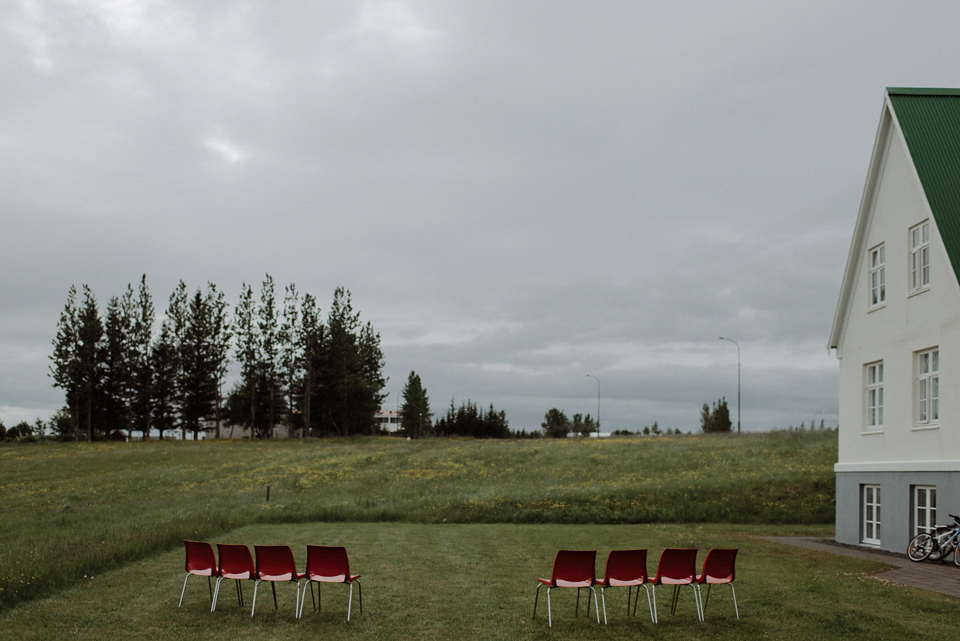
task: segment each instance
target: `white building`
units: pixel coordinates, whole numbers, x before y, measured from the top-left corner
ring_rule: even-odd
[[[828,344],[839,360],[839,452],[836,467],[836,540],[902,552],[911,538],[934,523],[952,521],[947,514],[960,514],[960,399],[949,392],[960,380],[960,111],[960,89],[901,89],[889,88],[886,94]]]
[[[401,428],[401,412],[396,410],[388,410],[380,409],[375,415],[380,430],[387,433],[397,433]]]

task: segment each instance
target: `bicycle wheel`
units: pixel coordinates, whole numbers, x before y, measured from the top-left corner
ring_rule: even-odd
[[[916,562],[920,562],[931,556],[935,546],[935,542],[932,536],[927,533],[921,533],[912,539],[908,546],[907,555],[910,560]]]
[[[949,557],[955,552],[955,547],[952,543],[948,543],[939,548],[939,558],[941,562],[946,562]]]

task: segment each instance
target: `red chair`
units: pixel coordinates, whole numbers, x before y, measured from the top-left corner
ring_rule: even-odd
[[[663,551],[659,559],[656,576],[647,580],[653,587],[653,608],[654,622],[658,622],[658,616],[656,598],[656,585],[672,585],[674,589],[671,610],[671,614],[675,613],[680,587],[687,584],[693,590],[698,619],[703,622],[699,599],[699,593],[695,583],[697,577],[696,572],[696,558],[698,550],[689,548],[668,548]]]
[[[226,579],[235,580],[239,606],[244,608],[244,602],[241,581],[246,580],[253,580],[256,572],[253,558],[247,545],[217,544],[217,548],[219,559],[218,577],[215,585],[211,612],[215,611],[218,599],[221,582]]]
[[[310,587],[311,597],[316,611],[318,600],[322,609],[322,597],[321,586],[318,585],[318,598],[314,600],[313,583],[323,583],[346,584],[350,587],[348,602],[347,621],[351,619],[353,584],[357,583],[361,615],[362,613],[362,586],[358,580],[360,575],[351,575],[346,547],[336,546],[329,546],[307,545],[307,553],[306,578]],[[305,588],[301,600],[299,617],[301,616],[306,593]]]
[[[643,586],[647,594],[648,604],[651,620],[654,621],[653,610],[649,589],[646,584],[648,579],[646,563],[647,549],[630,549],[626,550],[611,550],[607,558],[604,576],[599,582],[604,616],[604,623],[607,624],[607,612],[605,602],[605,588],[628,587],[627,612],[629,616],[633,587],[638,587],[636,598],[633,608],[634,616],[639,600],[639,587]]]
[[[597,620],[599,624],[599,608],[597,602],[596,591],[593,587],[596,583],[595,561],[596,557],[596,550],[561,550],[556,554],[551,579],[538,578],[533,614],[535,618],[540,587],[547,586],[548,622],[552,628],[552,612],[550,594],[553,588],[577,588],[577,601],[576,616],[579,610],[579,603],[580,589],[587,588],[593,593],[594,605],[597,611]]]
[[[213,590],[210,578],[217,576],[217,564],[212,545],[207,542],[183,540],[186,554],[185,561],[185,568],[186,574],[178,607],[182,606],[187,581],[191,575],[208,577],[208,586],[212,603],[213,599]]]
[[[727,585],[731,588],[737,619],[740,619],[733,582],[735,578],[735,561],[739,549],[714,548],[708,551],[701,574],[697,576],[696,580],[698,591],[702,589],[703,584],[707,584],[707,594],[705,600],[701,594],[701,610],[704,618],[711,585],[715,584],[722,585]]]
[[[271,583],[276,610],[278,607],[276,593],[276,582],[296,582],[297,590],[295,604],[295,619],[298,614],[298,605],[300,601],[300,582],[306,575],[297,571],[293,554],[289,546],[281,545],[255,546],[256,558],[256,577],[251,616],[254,616],[256,604],[257,590],[260,582],[267,581]]]

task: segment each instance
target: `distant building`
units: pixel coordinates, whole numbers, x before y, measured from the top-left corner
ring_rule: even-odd
[[[381,431],[389,433],[397,433],[401,428],[401,412],[396,410],[388,410],[380,409],[375,415],[376,420]]]
[[[839,452],[836,467],[836,539],[841,542],[903,552],[912,536],[960,512],[960,396],[940,392],[957,388],[960,377],[960,113],[960,89],[889,89],[887,89],[828,344],[839,360]]]

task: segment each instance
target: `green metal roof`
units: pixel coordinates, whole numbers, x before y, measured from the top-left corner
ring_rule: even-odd
[[[960,280],[960,89],[887,88],[889,97],[926,196],[955,273]]]

